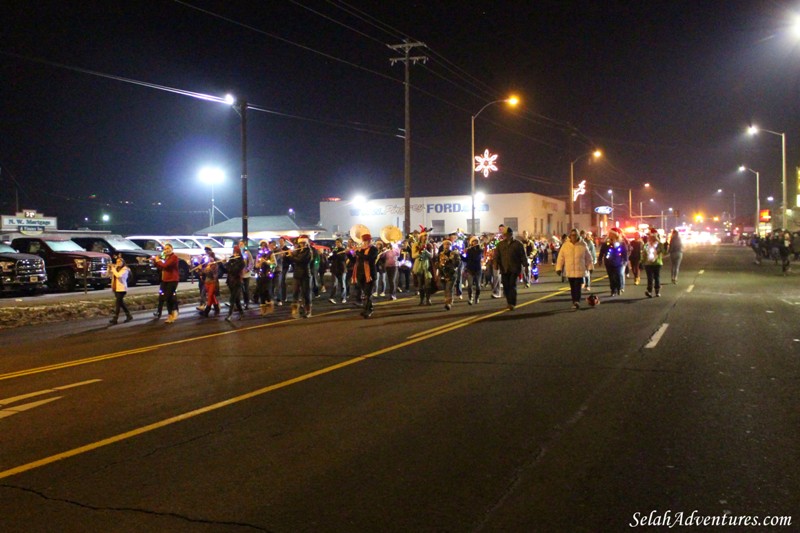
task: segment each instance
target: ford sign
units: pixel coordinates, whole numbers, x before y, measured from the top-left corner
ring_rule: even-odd
[[[613,211],[613,207],[609,206],[599,206],[595,208],[594,207],[594,211],[599,214],[606,215],[611,214]]]

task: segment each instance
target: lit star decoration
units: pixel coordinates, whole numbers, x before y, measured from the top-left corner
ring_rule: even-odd
[[[484,177],[488,178],[490,171],[496,171],[499,169],[495,164],[496,159],[497,161],[498,156],[497,154],[491,155],[488,149],[486,149],[483,154],[483,156],[475,156],[475,160],[477,164],[475,167],[475,171],[483,173]]]
[[[577,188],[573,189],[573,201],[577,200],[578,196],[582,195],[586,193],[586,187],[585,189],[586,180],[584,180],[579,183]]]

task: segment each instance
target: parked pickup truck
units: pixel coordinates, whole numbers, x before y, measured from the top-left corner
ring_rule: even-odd
[[[0,292],[8,292],[19,291],[32,294],[39,290],[44,289],[47,278],[44,260],[38,256],[19,253],[10,246],[0,243]]]
[[[128,286],[134,286],[140,281],[145,281],[151,284],[158,284],[160,280],[160,271],[150,259],[158,254],[156,252],[143,250],[140,246],[129,240],[118,235],[104,235],[102,236],[73,236],[72,240],[88,251],[95,251],[108,254],[113,257],[121,255],[130,270],[127,282]]]
[[[36,255],[44,259],[47,273],[48,283],[52,288],[62,291],[72,291],[78,283],[85,286],[100,289],[110,286],[110,278],[107,273],[111,263],[111,257],[104,253],[86,251],[76,243],[64,236],[43,236],[41,237],[20,237],[12,240],[11,246],[20,252]]]

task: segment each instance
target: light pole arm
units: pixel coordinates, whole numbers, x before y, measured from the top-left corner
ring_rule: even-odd
[[[507,99],[501,99],[489,102],[482,107],[479,111],[472,116],[473,123],[474,125],[474,121],[484,110],[492,105],[499,103],[506,102],[509,100]]]

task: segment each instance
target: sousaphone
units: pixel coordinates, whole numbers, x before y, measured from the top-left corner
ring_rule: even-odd
[[[356,224],[351,227],[349,232],[351,239],[361,246],[363,240],[362,236],[366,234],[371,234],[371,233],[368,227],[362,224]]]
[[[384,242],[393,244],[399,242],[403,240],[403,234],[402,230],[398,227],[393,225],[387,225],[381,229],[380,237]]]

